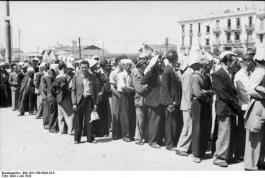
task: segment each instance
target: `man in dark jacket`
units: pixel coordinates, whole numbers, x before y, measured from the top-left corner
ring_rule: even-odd
[[[163,143],[164,127],[163,128],[164,116],[164,108],[161,101],[162,101],[162,82],[161,80],[163,71],[161,68],[161,60],[160,56],[154,56],[150,61],[144,73],[145,73],[144,77],[142,79],[141,84],[144,85],[148,85],[147,96],[146,94],[145,102],[148,109],[149,132],[149,145],[154,148],[160,148]]]
[[[35,119],[38,119],[43,116],[43,108],[41,95],[40,90],[40,86],[41,78],[44,74],[44,71],[43,71],[46,64],[44,61],[43,63],[41,63],[40,67],[40,71],[36,73],[35,73],[34,77],[35,93],[37,96],[37,113]]]
[[[135,98],[136,116],[136,121],[135,138],[136,142],[135,143],[139,145],[143,145],[145,140],[146,142],[148,139],[145,133],[146,129],[148,125],[147,119],[145,102],[144,102],[147,89],[147,85],[143,85],[142,86],[141,81],[144,75],[144,71],[147,65],[147,63],[145,59],[143,59],[139,58],[138,62],[137,62],[135,71],[133,74],[132,79],[133,85],[135,89],[135,95],[134,100]]]
[[[54,92],[53,91],[53,85],[52,85],[55,79],[57,72],[58,69],[57,68],[58,64],[51,64],[50,66],[50,70],[48,74],[49,75],[45,77],[46,81],[44,84],[43,89],[43,91],[47,97],[47,101],[49,106],[49,113],[48,117],[49,123],[49,131],[53,133],[57,133],[59,129],[58,128],[58,112],[56,100],[56,96]]]
[[[216,142],[216,150],[214,154],[213,163],[218,166],[223,167],[227,167],[229,162],[233,161],[232,157],[233,157],[235,145],[234,146],[235,141],[234,138],[235,134],[236,120],[236,116],[241,110],[237,97],[238,99],[237,93],[232,80],[231,69],[234,63],[234,59],[232,58],[236,55],[234,53],[225,51],[220,56],[221,68],[215,72],[212,76],[213,84],[213,88],[216,93],[217,97],[216,104],[217,125],[216,132],[214,132],[218,134]]]
[[[162,75],[162,103],[165,107],[165,115],[166,119],[165,124],[165,139],[166,149],[170,150],[171,151],[176,151],[177,143],[177,137],[181,130],[177,130],[177,121],[180,117],[177,117],[180,112],[180,83],[175,73],[174,68],[177,62],[177,56],[178,58],[176,51],[172,50],[170,50],[167,55],[168,64],[166,65]]]

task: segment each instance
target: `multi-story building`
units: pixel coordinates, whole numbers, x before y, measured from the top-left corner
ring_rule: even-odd
[[[214,48],[217,48],[221,51],[226,50],[230,50],[234,51],[239,50],[243,52],[248,48],[255,47],[259,42],[264,43],[265,26],[264,18],[265,14],[264,9],[258,9],[254,7],[252,8],[245,8],[244,10],[240,10],[239,8],[235,11],[227,10],[221,13],[217,13],[202,17],[182,20],[178,22],[181,36],[179,38],[182,40],[179,40],[181,44],[177,45],[180,47],[180,51],[184,52],[191,47],[194,43],[198,43],[200,47],[207,51],[213,51]]]

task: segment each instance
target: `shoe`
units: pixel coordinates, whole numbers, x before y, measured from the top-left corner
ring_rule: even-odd
[[[232,158],[228,160],[227,163],[234,164],[235,163],[239,163],[241,161],[236,158]]]
[[[124,136],[123,141],[128,142],[132,141],[127,137],[125,137]]]
[[[67,134],[67,132],[60,132],[60,134]]]
[[[20,114],[17,116],[24,116],[24,114]]]
[[[54,130],[48,130],[52,133],[58,133],[58,131]]]
[[[138,145],[143,145],[145,143],[140,140],[137,140],[134,142]]]
[[[88,141],[86,142],[90,143],[94,143],[93,144],[99,143],[95,140],[91,141],[92,142]]]
[[[176,154],[180,156],[188,156],[188,153],[183,151],[176,150]]]
[[[193,156],[192,157],[193,162],[197,163],[201,163],[201,159],[197,157]]]
[[[236,156],[235,158],[240,161],[243,161],[244,160],[244,156]]]
[[[74,141],[74,144],[79,144],[81,142],[79,141]]]
[[[17,109],[12,109],[12,111],[15,111]]]
[[[221,161],[223,162],[213,162],[214,165],[221,167],[228,167],[228,165],[226,161]]]
[[[165,142],[161,141],[162,142],[158,142],[158,143],[161,147],[164,146],[165,146]]]
[[[29,112],[29,115],[33,115],[33,113],[31,112]]]
[[[177,148],[175,147],[171,147],[173,148],[166,148],[167,150],[172,151],[177,151]]]
[[[149,146],[154,148],[159,149],[161,148],[161,146],[157,144],[149,144]]]

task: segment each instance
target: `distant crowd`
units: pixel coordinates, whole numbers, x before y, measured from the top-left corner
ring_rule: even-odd
[[[125,143],[133,141],[139,145],[149,144],[152,148],[159,149],[164,146],[168,151],[173,151],[179,156],[187,156],[192,153],[192,162],[199,163],[205,159],[212,158],[215,166],[226,167],[232,163],[238,163],[244,160],[244,170],[259,170],[265,168],[265,56],[256,55],[256,50],[251,48],[241,57],[230,51],[223,51],[216,59],[208,53],[198,48],[194,48],[183,54],[179,54],[174,50],[169,50],[164,54],[160,52],[142,52],[135,61],[125,56],[118,56],[113,64],[108,60],[98,56],[71,62],[65,62],[57,59],[50,63],[41,61],[36,58],[29,61],[0,64],[0,107],[12,107],[12,111],[18,111],[18,116],[22,119],[26,112],[38,119],[43,119],[43,127],[46,132],[74,135],[74,144],[79,144],[85,135],[87,142],[92,144],[97,143],[95,137],[110,137],[114,140],[122,139]]]

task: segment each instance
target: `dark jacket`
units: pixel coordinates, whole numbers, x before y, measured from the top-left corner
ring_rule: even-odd
[[[78,72],[74,75],[72,83],[72,94],[71,92],[72,100],[72,104],[74,105],[78,105],[80,102],[82,98],[83,94],[84,87],[83,84],[83,79],[82,72]],[[91,87],[92,97],[94,104],[98,105],[97,97],[96,80],[95,76],[91,74],[89,74],[89,79],[91,83]]]
[[[146,94],[147,90],[147,86],[146,88],[145,86],[141,84],[141,81],[144,75],[143,71],[142,73],[138,68],[133,75],[132,78],[132,82],[135,89],[135,106],[144,106],[145,102],[145,98],[144,98]]]
[[[217,96],[216,103],[216,115],[225,115],[223,116],[232,115],[237,115],[237,113],[239,113],[241,109],[239,104],[238,101],[238,96],[232,80],[227,73],[223,68],[221,68],[213,74],[212,77],[213,90],[215,91]]]
[[[46,77],[44,77],[45,81],[44,80],[43,85],[42,87],[44,88],[42,88],[44,95],[46,95],[48,103],[49,102],[55,102],[56,100],[56,95],[53,91],[53,85],[52,85],[55,79],[55,75],[53,71],[51,69]]]
[[[180,91],[181,86],[178,78],[175,73],[173,68],[172,67],[167,65],[164,70],[162,76],[162,101],[161,99],[162,104],[167,106],[169,105],[173,105],[173,101],[174,103],[175,101],[176,105],[180,105]]]
[[[47,100],[47,95],[46,91],[43,90],[44,86],[47,86],[46,81],[46,79],[47,75],[43,75],[40,80],[40,82],[39,91],[42,97],[42,100]]]
[[[162,85],[160,82],[159,76],[159,72],[157,68],[153,68],[152,70],[146,73],[147,74],[143,76],[141,83],[143,85],[148,85],[148,88],[145,100],[145,104],[150,107],[156,107],[163,103],[161,103],[162,97]]]
[[[37,72],[35,75],[34,84],[37,89],[39,89],[41,78],[44,74],[44,73],[42,70],[41,72]]]

